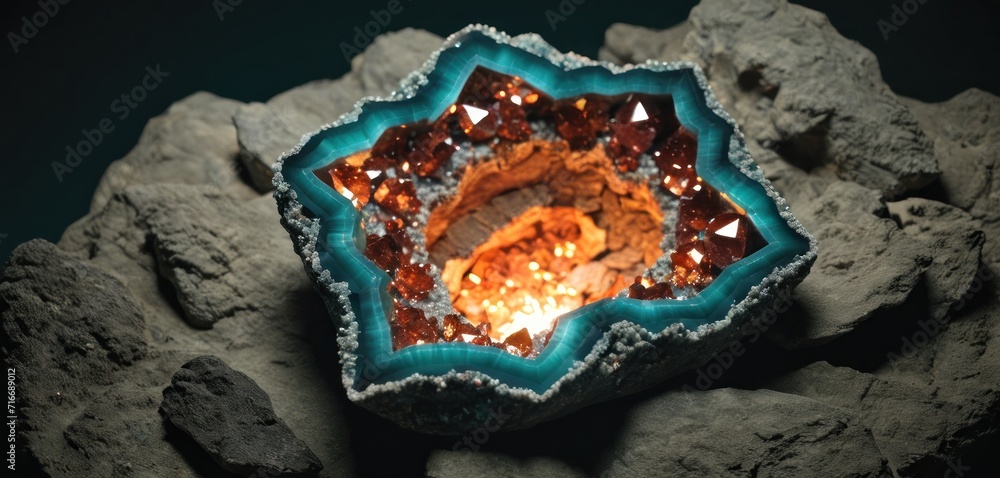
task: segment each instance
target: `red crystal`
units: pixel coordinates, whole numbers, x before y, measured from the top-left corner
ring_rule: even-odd
[[[442,337],[449,342],[458,341],[470,343],[475,345],[486,346],[492,345],[492,340],[480,329],[465,321],[458,314],[449,314],[444,317],[443,322]]]
[[[662,185],[676,196],[682,196],[689,192],[692,187],[697,184],[697,175],[695,167],[697,147],[696,138],[686,130],[680,127],[661,144],[652,155],[655,162],[663,175]]]
[[[411,128],[404,125],[387,128],[371,148],[371,156],[365,163],[365,170],[376,170],[383,171],[394,166],[405,159]]]
[[[704,241],[699,240],[679,246],[670,256],[673,267],[673,274],[672,281],[676,287],[685,287],[689,285],[699,287],[707,284],[711,279],[710,263],[706,255]]]
[[[561,100],[557,101],[553,108],[555,113],[556,129],[560,136],[569,142],[572,148],[581,148],[588,147],[595,139],[597,134],[605,130],[608,118],[608,101],[604,98],[593,95],[587,95],[581,97]]]
[[[335,165],[330,171],[333,188],[342,195],[353,202],[358,209],[365,205],[369,201],[371,194],[371,184],[370,179],[366,173],[360,168],[349,164],[345,162]]]
[[[427,318],[423,310],[413,307],[397,306],[394,311],[394,318],[389,322],[395,350],[412,345],[424,343],[435,343],[438,339],[438,326],[435,320]]]
[[[661,117],[663,113],[657,101],[650,97],[643,95],[630,95],[626,101],[616,112],[609,126],[612,132],[607,148],[608,155],[613,159],[621,172],[634,171],[638,165],[637,158],[643,153],[650,149],[654,141],[661,133],[665,122]]]
[[[533,132],[528,122],[526,113],[523,108],[509,101],[502,101],[499,106],[499,113],[501,121],[500,125],[497,130],[497,135],[504,139],[515,141],[524,141],[528,139]]]
[[[709,222],[713,217],[726,211],[725,204],[715,191],[706,184],[699,183],[690,188],[689,195],[680,198],[678,206],[678,218],[675,232],[676,244],[681,245],[700,239],[700,233],[708,227]]]
[[[452,106],[449,112],[457,117],[460,128],[472,141],[483,141],[491,139],[495,136],[499,122],[499,115],[493,105],[482,107],[466,104],[457,104]]]
[[[412,301],[419,301],[427,298],[434,285],[434,279],[430,276],[431,268],[430,264],[407,264],[399,267],[396,271],[395,277],[391,283],[391,287],[395,289],[405,298]]]
[[[368,234],[365,252],[365,256],[374,262],[383,270],[392,275],[400,265],[409,262],[409,251],[412,250],[412,242],[406,234],[401,230],[381,236],[374,234]]]
[[[713,218],[707,228],[705,235],[706,252],[711,263],[720,268],[724,268],[744,257],[747,251],[747,237],[749,220],[745,216],[735,213],[724,213]]]
[[[633,284],[628,287],[628,297],[643,300],[650,300],[674,298],[670,284],[663,282],[657,282],[648,287],[642,283],[642,277],[637,276]]]
[[[376,190],[374,194],[374,199],[380,206],[393,213],[406,216],[417,213],[422,204],[417,198],[414,183],[411,181],[394,178],[389,178],[382,182]]]
[[[408,159],[413,172],[419,176],[424,177],[434,175],[448,160],[457,149],[447,131],[447,118],[435,124],[433,128],[416,134],[413,139],[412,146]]]
[[[533,341],[526,327],[508,336],[502,343],[504,349],[510,353],[526,357],[532,353],[533,349]]]

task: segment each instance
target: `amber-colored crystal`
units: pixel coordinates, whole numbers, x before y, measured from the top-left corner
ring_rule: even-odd
[[[397,221],[388,221],[387,226],[388,233],[383,237],[373,233],[367,236],[365,255],[377,265],[391,275],[395,273],[396,269],[402,264],[408,263],[410,259],[410,252],[413,246],[412,241],[406,234],[401,225],[397,225]]]
[[[486,346],[491,346],[493,343],[489,336],[481,329],[464,320],[462,317],[456,314],[448,314],[443,318],[442,335],[444,340],[450,342],[457,341],[470,343],[475,345]]]
[[[657,102],[648,96],[640,95],[630,95],[626,101],[616,112],[609,125],[612,133],[607,146],[608,155],[614,160],[620,171],[634,171],[638,165],[637,158],[643,153],[650,149],[654,141],[661,132],[664,122],[660,117],[661,109]]]
[[[403,219],[396,218],[385,223],[387,235],[393,238],[395,242],[399,245],[403,252],[408,255],[413,249],[413,242],[405,230]]]
[[[676,244],[681,245],[700,239],[701,232],[705,230],[713,217],[727,211],[726,205],[715,190],[702,183],[697,183],[691,189],[689,194],[680,198],[678,206],[678,218],[675,232]]]
[[[482,107],[466,104],[455,104],[448,111],[457,117],[460,128],[472,141],[483,141],[491,139],[495,136],[499,122],[499,115],[495,107],[492,105]]]
[[[706,255],[706,249],[703,241],[699,240],[679,246],[670,256],[673,267],[673,275],[672,280],[675,286],[680,287],[693,286],[700,287],[708,284],[712,278],[711,274],[710,263]]]
[[[588,95],[579,97],[560,100],[555,103],[553,110],[555,115],[556,129],[559,135],[570,143],[572,148],[583,148],[592,144],[598,134],[607,128],[609,102],[605,98],[595,95]]]
[[[365,170],[378,170],[383,171],[398,164],[406,158],[410,134],[413,128],[404,125],[388,128],[379,138],[371,148],[371,155],[365,164]]]
[[[409,346],[424,343],[433,343],[439,340],[438,325],[434,319],[425,317],[424,311],[418,308],[397,305],[394,309],[393,319],[389,322],[395,350]]]
[[[744,257],[747,251],[747,237],[749,221],[745,216],[735,213],[724,213],[713,218],[709,224],[705,233],[706,252],[711,263],[720,268],[724,268]]]
[[[628,297],[641,300],[654,300],[659,299],[674,298],[670,284],[663,282],[656,282],[647,287],[643,282],[641,277],[637,276],[633,284],[628,287]]]
[[[429,264],[406,264],[399,267],[396,271],[395,277],[391,283],[391,287],[398,291],[403,297],[409,300],[422,300],[427,298],[434,285],[434,279],[430,276],[431,268]]]
[[[458,340],[461,341],[461,334],[476,336],[480,334],[477,328],[470,323],[466,322],[458,314],[448,314],[443,318],[442,327],[442,336],[446,341],[451,342]]]
[[[332,180],[332,184],[335,190],[348,199],[359,209],[369,201],[371,194],[371,184],[369,176],[360,168],[349,164],[345,162],[335,165],[330,171],[330,175]]]
[[[662,186],[678,197],[690,193],[691,188],[697,184],[697,175],[695,166],[697,153],[697,142],[694,136],[684,128],[679,128],[666,139],[652,154],[654,160],[662,174]]]
[[[501,122],[497,130],[497,135],[504,139],[515,141],[524,141],[528,139],[532,133],[532,129],[528,123],[526,112],[522,107],[509,101],[502,101],[499,105],[499,113]]]
[[[432,128],[418,133],[413,137],[411,150],[408,159],[409,165],[415,174],[422,177],[432,176],[447,162],[457,149],[451,137],[447,131],[446,119],[438,123]]]
[[[389,178],[382,182],[376,190],[374,194],[374,199],[380,206],[393,213],[406,216],[411,215],[419,211],[422,203],[417,199],[415,187],[412,181],[393,178]]]
[[[508,336],[502,343],[504,349],[510,353],[526,357],[532,353],[533,349],[533,344],[531,336],[526,327]]]

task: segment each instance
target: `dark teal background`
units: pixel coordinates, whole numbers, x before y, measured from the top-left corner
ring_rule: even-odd
[[[15,54],[6,35],[21,30],[21,17],[41,10],[36,1],[5,2],[0,16],[2,89],[0,105],[0,262],[5,262],[15,245],[38,236],[57,242],[64,228],[87,212],[92,192],[108,164],[126,154],[136,143],[147,120],[163,111],[173,102],[201,89],[242,101],[260,101],[313,79],[339,77],[350,69],[337,45],[353,40],[354,28],[371,20],[369,10],[386,8],[387,1],[345,2],[243,0],[220,20],[211,0],[138,2],[71,0]],[[928,101],[942,101],[972,86],[999,93],[997,54],[1000,37],[995,26],[1000,18],[998,2],[982,0],[929,0],[885,41],[876,23],[891,16],[893,2],[885,0],[852,2],[805,0],[796,2],[826,12],[839,32],[864,44],[878,55],[884,77],[895,92]],[[696,1],[656,1],[586,0],[553,31],[544,11],[559,9],[560,0],[439,2],[402,0],[403,10],[389,21],[388,31],[413,26],[444,36],[471,22],[488,23],[510,33],[539,32],[557,48],[595,57],[607,27],[616,21],[664,28],[684,20]],[[82,141],[82,129],[93,129],[107,116],[114,120],[115,128],[88,157],[59,183],[50,163],[65,159],[65,146]],[[142,81],[145,67],[158,65],[171,75],[122,121],[110,109],[111,102]]]

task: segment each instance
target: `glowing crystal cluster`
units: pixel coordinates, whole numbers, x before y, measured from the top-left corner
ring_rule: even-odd
[[[434,122],[424,121],[388,127],[369,150],[338,159],[315,174],[362,212],[384,222],[385,235],[367,234],[365,255],[393,278],[389,287],[394,306],[390,321],[394,349],[434,342],[463,342],[492,346],[526,357],[533,357],[545,346],[556,317],[582,305],[613,296],[625,289],[626,279],[620,276],[607,290],[593,294],[581,293],[559,281],[592,258],[573,255],[581,232],[579,228],[546,243],[557,243],[550,254],[538,244],[557,232],[539,230],[538,237],[526,238],[478,261],[468,273],[455,304],[457,310],[442,317],[427,316],[417,303],[426,299],[435,286],[431,264],[411,262],[414,245],[403,224],[413,222],[423,203],[417,198],[416,181],[423,177],[425,184],[439,183],[441,177],[457,175],[447,164],[455,153],[485,144],[489,149],[478,162],[502,156],[505,151],[537,135],[533,127],[552,132],[572,150],[600,148],[619,173],[636,172],[643,158],[656,165],[656,174],[643,179],[662,193],[676,196],[679,211],[670,271],[660,277],[635,277],[626,296],[641,300],[674,299],[676,289],[700,290],[709,284],[717,273],[762,246],[754,227],[743,211],[697,176],[697,138],[677,120],[672,97],[633,92],[611,96],[587,93],[557,100],[517,76],[506,75],[480,66],[473,70],[454,102]],[[503,323],[499,339],[490,339],[493,322]],[[531,271],[523,280],[514,280],[511,272]],[[379,209],[364,208],[373,200]]]
[[[349,398],[409,428],[436,433],[457,433],[476,426],[499,407],[512,416],[504,428],[524,428],[591,403],[642,389],[699,364],[730,343],[786,289],[801,281],[815,257],[815,242],[798,224],[751,160],[737,128],[715,100],[698,68],[689,64],[651,63],[623,68],[557,52],[533,34],[512,38],[486,27],[472,26],[450,37],[423,69],[410,76],[389,99],[363,101],[354,112],[311,136],[278,162],[274,183],[280,212],[309,273],[340,326],[340,354]],[[569,287],[569,280],[599,261],[617,266],[597,288]],[[590,178],[574,191],[597,195],[577,199],[560,187],[540,188],[569,172],[570,179]],[[644,234],[634,234],[614,216],[626,214]]]

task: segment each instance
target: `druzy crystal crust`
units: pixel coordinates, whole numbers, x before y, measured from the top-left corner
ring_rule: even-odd
[[[699,70],[691,64],[652,63],[623,68],[558,53],[533,34],[513,38],[477,25],[456,34],[388,99],[362,101],[354,112],[311,136],[278,162],[275,194],[284,221],[311,276],[341,327],[340,349],[344,382],[351,399],[408,427],[439,434],[466,431],[499,407],[514,413],[506,428],[522,428],[591,403],[643,388],[697,365],[728,344],[783,291],[803,278],[815,255],[815,245],[752,163],[737,128],[716,102]]]

